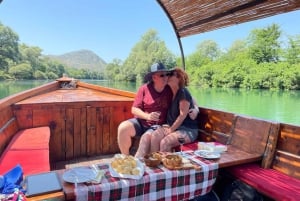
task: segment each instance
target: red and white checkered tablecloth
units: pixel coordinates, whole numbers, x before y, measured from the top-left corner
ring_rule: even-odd
[[[100,184],[79,184],[76,190],[76,201],[87,200],[93,201],[100,200],[132,200],[136,201],[140,200],[142,201],[153,200],[157,201],[178,200],[188,200],[200,195],[204,195],[211,191],[213,184],[215,183],[218,172],[218,164],[215,162],[210,160],[206,160],[198,156],[193,154],[193,152],[184,152],[185,157],[190,159],[196,164],[200,165],[202,168],[199,170],[192,169],[186,170],[169,170],[162,165],[157,168],[150,168],[146,166],[144,175],[140,180],[131,179],[127,179],[112,177],[109,171],[109,164],[99,164],[98,167],[106,172]]]

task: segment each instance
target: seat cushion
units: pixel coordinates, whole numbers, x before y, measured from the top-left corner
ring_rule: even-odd
[[[193,151],[198,149],[198,141],[194,141],[196,142],[189,143],[182,145],[182,150],[184,151],[188,151],[193,150]],[[173,148],[175,151],[180,151],[180,146],[177,146]]]
[[[47,171],[50,171],[49,150],[45,149],[41,149],[37,150],[37,149],[32,150],[26,149],[28,150],[8,150],[4,156],[0,158],[0,175],[4,174],[13,168],[18,164],[20,164],[23,170],[23,174],[25,175],[39,173]]]
[[[272,169],[266,169],[262,168],[257,164],[246,164],[244,165],[236,166],[228,168],[227,169],[232,175],[244,182],[250,185],[256,189],[263,194],[271,198],[276,200],[287,201],[297,201],[300,197],[300,180],[297,179],[282,173],[276,170]]]
[[[11,141],[0,157],[0,175],[7,172],[18,164],[20,164],[23,170],[24,175],[43,172],[50,170],[49,149],[50,131],[49,127],[37,127],[33,128],[21,130],[16,133]]]
[[[38,128],[33,128],[21,130],[16,133],[10,143],[7,149],[11,150],[30,149],[49,149],[50,134],[50,130],[49,127],[36,127]]]

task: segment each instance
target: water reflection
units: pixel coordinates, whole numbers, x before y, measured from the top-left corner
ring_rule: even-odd
[[[280,91],[258,90],[232,89],[203,89],[193,86],[189,88],[191,92],[201,106],[242,114],[256,117],[269,120],[282,122],[295,124],[300,126],[300,115],[298,115],[300,107],[300,91]]]
[[[205,107],[252,116],[264,119],[293,124],[300,125],[300,115],[298,114],[300,109],[300,91],[281,91],[259,90],[231,89],[204,89],[194,86],[190,86],[189,89],[192,94],[196,99],[199,105]],[[47,81],[0,81],[0,98],[3,98],[11,94],[13,94],[53,81],[51,80]],[[135,92],[136,92],[140,85],[139,83],[106,81],[100,80],[81,80],[93,84]]]

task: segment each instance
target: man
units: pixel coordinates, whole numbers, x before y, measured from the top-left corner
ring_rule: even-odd
[[[160,125],[166,122],[166,118],[169,105],[171,104],[173,95],[170,87],[167,85],[168,81],[168,71],[165,66],[161,63],[156,63],[151,66],[150,72],[144,77],[149,81],[143,85],[139,88],[134,101],[131,111],[134,116],[134,118],[121,122],[118,128],[118,143],[121,153],[124,154],[129,155],[129,150],[131,146],[131,138],[135,136],[140,136],[146,133],[152,133],[156,128],[151,126],[156,125]]]

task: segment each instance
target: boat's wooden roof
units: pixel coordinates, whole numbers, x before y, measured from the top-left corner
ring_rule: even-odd
[[[174,28],[178,38],[180,38],[196,34],[206,32],[225,27],[234,25],[267,17],[300,9],[300,0],[213,0],[157,0],[169,18]]]

